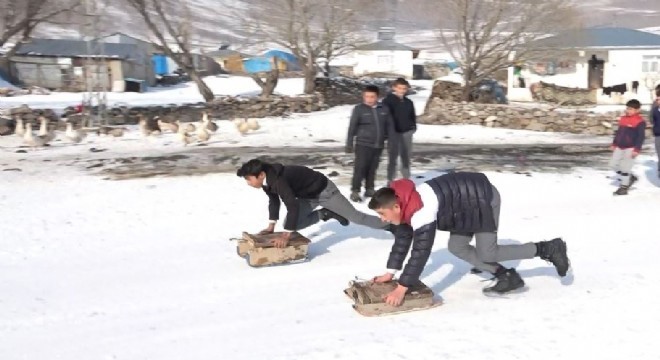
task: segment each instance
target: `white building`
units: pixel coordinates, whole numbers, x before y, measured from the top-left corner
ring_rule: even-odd
[[[398,75],[407,78],[413,78],[413,48],[407,46],[394,41],[394,28],[382,28],[378,33],[378,41],[373,43],[357,47],[353,54],[354,70],[354,74],[359,76],[376,73],[386,73]]]
[[[540,40],[534,43],[535,48],[552,50],[548,60],[528,62],[519,65],[518,69],[510,66],[508,80],[508,96],[510,101],[533,101],[529,86],[540,81],[566,87],[588,89],[592,89],[597,92],[596,98],[598,104],[623,104],[633,98],[647,104],[652,101],[652,90],[660,81],[660,35],[627,28],[590,28],[567,32]]]

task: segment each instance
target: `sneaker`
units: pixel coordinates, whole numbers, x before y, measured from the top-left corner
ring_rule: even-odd
[[[483,271],[475,267],[473,267],[470,271],[471,274],[479,274],[483,273]]]
[[[349,221],[347,219],[340,215],[328,209],[324,208],[323,208],[319,210],[320,219],[324,221],[324,222],[333,219],[337,220],[342,226],[346,226],[349,225]]]
[[[353,191],[350,196],[350,200],[354,202],[361,202],[362,200],[362,199],[357,191]]]
[[[364,193],[364,197],[366,198],[370,198],[374,196],[375,192],[375,190],[373,189],[366,189]]]
[[[495,275],[494,280],[497,280],[496,284],[492,286],[482,289],[485,294],[493,293],[502,294],[508,293],[513,291],[524,287],[524,282],[520,276],[515,269],[508,269],[501,267]]]
[[[560,238],[556,238],[549,241],[545,241],[537,243],[538,255],[541,259],[551,262],[555,267],[559,276],[564,277],[566,274],[570,266],[570,261],[567,256],[567,247],[565,242]]]
[[[612,194],[617,195],[628,195],[628,188],[630,187],[622,185]]]

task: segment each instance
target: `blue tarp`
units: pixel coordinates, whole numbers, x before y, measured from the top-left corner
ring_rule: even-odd
[[[166,56],[161,54],[153,54],[152,57],[152,64],[154,71],[155,75],[164,75],[169,73],[168,68],[168,61]]]
[[[298,60],[293,54],[280,50],[270,50],[259,56],[243,60],[244,70],[248,73],[270,72],[272,64],[271,59],[275,58],[286,63],[286,70],[293,71],[300,71],[300,66]]]

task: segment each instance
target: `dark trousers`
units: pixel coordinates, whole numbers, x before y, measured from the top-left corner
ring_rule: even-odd
[[[387,177],[388,183],[396,179],[396,170],[399,157],[401,158],[401,171],[403,178],[411,178],[411,160],[413,141],[413,135],[415,131],[412,130],[404,133],[395,133],[389,136],[388,141],[388,156],[389,158],[387,172]]]
[[[380,158],[382,152],[382,148],[377,148],[361,145],[355,145],[355,157],[351,191],[359,192],[361,187],[362,181],[365,180],[365,188],[371,190],[375,189],[375,180]]]

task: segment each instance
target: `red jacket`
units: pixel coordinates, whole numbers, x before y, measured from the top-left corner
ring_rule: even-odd
[[[631,116],[624,115],[620,118],[618,126],[612,145],[621,149],[635,148],[635,152],[639,153],[643,145],[645,136],[646,122],[639,113]]]

